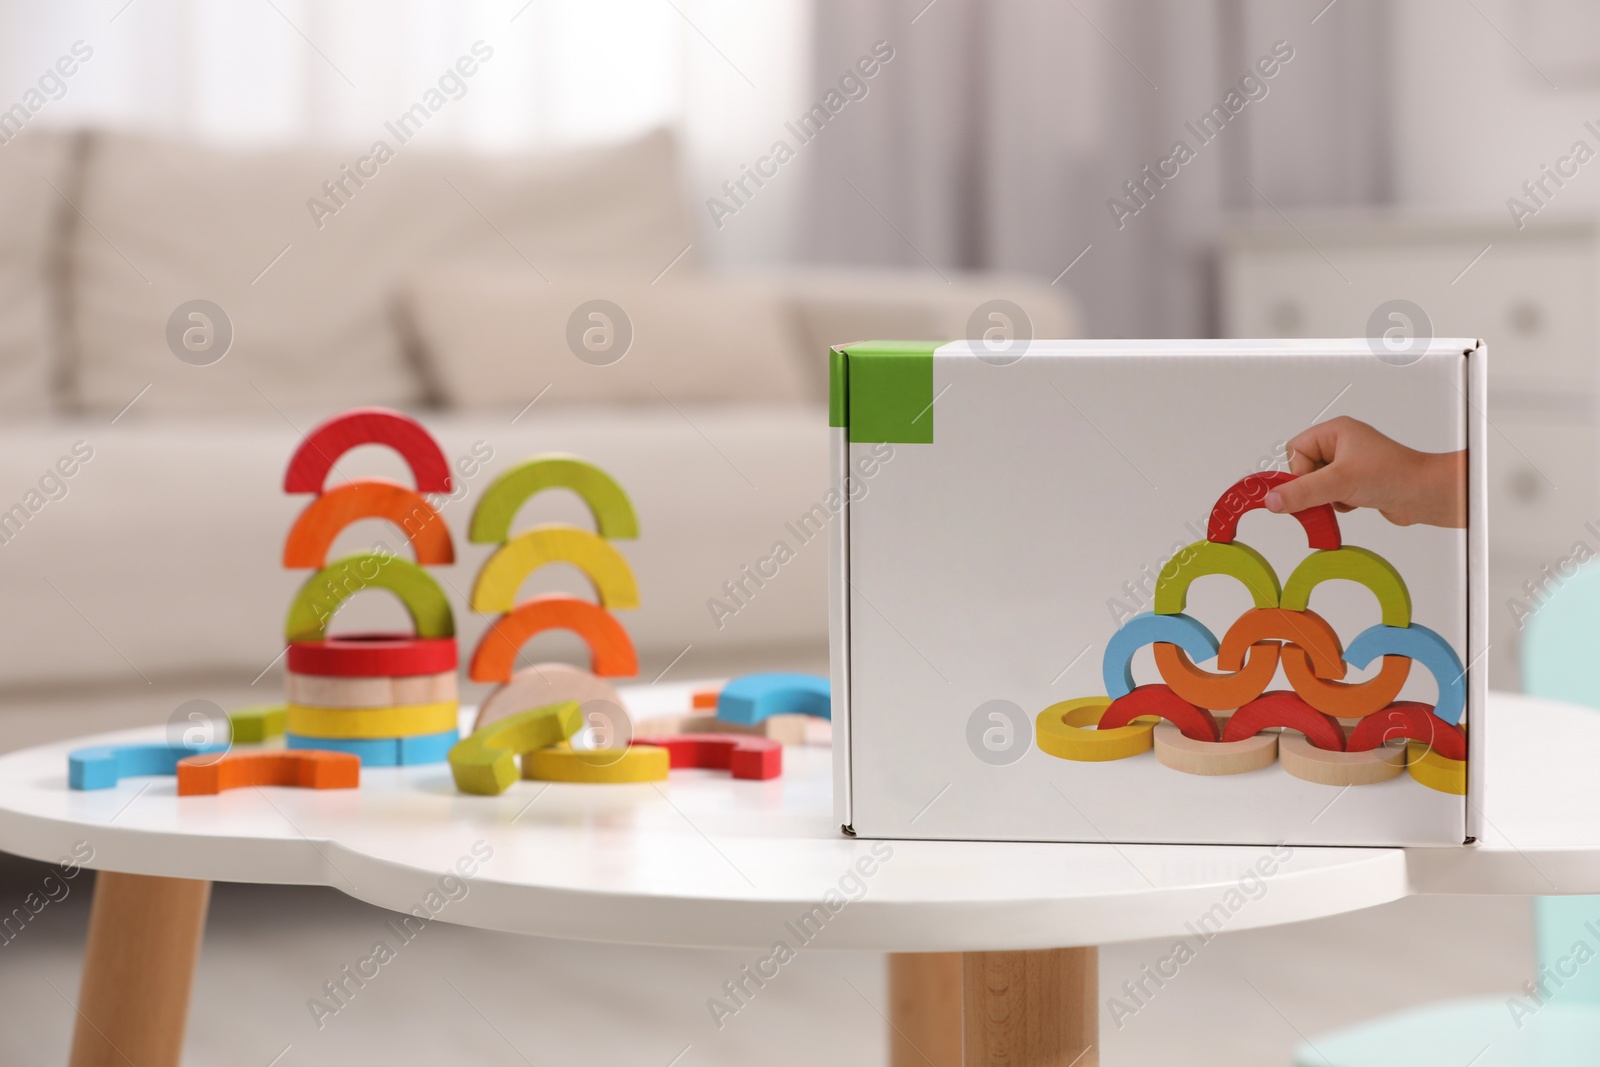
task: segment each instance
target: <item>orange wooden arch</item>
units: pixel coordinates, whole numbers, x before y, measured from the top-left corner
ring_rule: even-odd
[[[470,666],[470,678],[482,682],[507,682],[512,678],[516,657],[524,644],[534,636],[547,630],[564,629],[578,634],[589,646],[592,659],[591,670],[596,676],[627,677],[637,673],[637,658],[631,638],[614,616],[592,602],[564,594],[548,594],[532,598],[494,622],[477,645]]]
[[[454,562],[453,544],[445,521],[423,497],[408,487],[384,480],[373,479],[348,482],[316,497],[298,516],[286,539],[282,564],[288,568],[320,568],[326,565],[328,552],[337,535],[347,526],[362,519],[377,518],[387,520],[401,531],[412,546],[419,565],[450,564]]]

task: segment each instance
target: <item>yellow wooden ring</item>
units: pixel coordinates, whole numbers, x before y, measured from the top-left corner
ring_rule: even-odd
[[[1467,761],[1450,760],[1442,756],[1425,742],[1409,741],[1407,748],[1408,770],[1413,779],[1431,789],[1451,795],[1467,795]]]
[[[1200,541],[1183,548],[1164,566],[1157,580],[1154,596],[1154,612],[1160,616],[1184,612],[1188,588],[1198,578],[1212,574],[1224,574],[1234,577],[1247,587],[1257,608],[1274,608],[1280,605],[1281,590],[1279,580],[1270,563],[1257,551],[1241,542],[1224,543]]]
[[[581,783],[638,783],[667,780],[671,754],[667,748],[643,745],[616,750],[574,750],[566,741],[553,746],[535,750],[523,755],[523,777],[536,780]]]
[[[368,708],[350,708],[289,704],[287,708],[287,732],[304,736],[326,738],[389,738],[440,733],[458,728],[458,704],[455,700],[435,703]]]
[[[1039,750],[1058,758],[1087,762],[1109,761],[1131,757],[1150,750],[1156,718],[1148,716],[1136,719],[1127,726],[1102,731],[1095,728],[1111,702],[1110,697],[1091,697],[1063,701],[1046,708],[1036,716],[1035,731]]]

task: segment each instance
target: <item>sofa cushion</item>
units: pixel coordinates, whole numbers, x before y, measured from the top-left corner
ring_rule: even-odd
[[[73,235],[76,357],[72,382],[77,400],[89,410],[116,412],[149,385],[131,414],[188,410],[271,413],[268,402],[286,409],[372,403],[402,404],[427,398],[395,328],[391,298],[398,277],[427,263],[470,262],[544,279],[577,269],[616,269],[649,280],[689,244],[690,224],[680,202],[672,138],[660,131],[625,144],[543,157],[496,159],[427,154],[421,146],[386,141],[392,157],[379,150],[234,153],[119,133],[97,134],[86,166],[82,224]],[[217,349],[181,361],[170,339],[192,326],[184,317],[169,331],[174,310],[195,298],[214,302],[232,325],[232,347],[219,362],[196,366]]]
[[[519,408],[537,395],[543,406],[605,403],[798,402],[809,397],[790,307],[773,288],[702,276],[639,281],[609,275],[548,285],[524,272],[436,271],[411,279],[403,298],[422,358],[449,405],[465,408]]]
[[[51,410],[56,358],[56,316],[59,309],[59,235],[73,209],[64,197],[72,197],[71,162],[75,141],[72,135],[47,130],[29,129],[0,144],[0,202],[6,206],[6,223],[0,227],[0,412],[8,416],[43,416]]]

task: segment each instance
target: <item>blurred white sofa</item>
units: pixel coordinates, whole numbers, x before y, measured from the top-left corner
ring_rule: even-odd
[[[269,694],[284,610],[303,575],[279,568],[282,537],[305,500],[281,492],[282,469],[306,428],[346,406],[384,403],[416,411],[451,455],[483,461],[445,511],[457,541],[458,563],[437,571],[454,599],[463,641],[474,642],[484,623],[469,612],[465,596],[485,551],[463,536],[475,495],[497,471],[539,450],[577,452],[611,471],[636,501],[643,536],[624,549],[638,573],[643,606],[626,619],[649,675],[681,656],[677,671],[689,674],[791,648],[825,656],[825,549],[810,545],[735,616],[716,624],[707,606],[826,492],[825,346],[870,337],[957,338],[980,302],[1002,297],[1026,309],[1036,336],[1072,336],[1074,316],[1064,294],[1032,279],[821,270],[729,277],[709,272],[669,135],[659,132],[625,144],[534,159],[430,155],[404,147],[380,166],[355,153],[296,151],[236,154],[116,132],[29,130],[0,149],[0,189],[12,223],[0,230],[0,557],[0,696],[225,678],[243,685],[267,670]],[[173,310],[196,297],[216,303],[232,325],[232,346],[222,360],[202,367],[177,358],[167,336]],[[622,360],[581,362],[567,340],[573,310],[595,298],[621,307],[634,336]],[[395,457],[364,448],[339,463],[339,474],[406,476]],[[361,597],[347,608],[358,622],[399,622],[397,604]],[[580,518],[573,500],[541,498],[522,518]],[[395,534],[363,522],[339,539],[349,549]],[[560,574],[552,587],[579,589],[576,574]],[[550,656],[577,653],[548,636]]]

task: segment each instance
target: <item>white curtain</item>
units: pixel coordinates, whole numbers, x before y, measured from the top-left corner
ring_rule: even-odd
[[[819,138],[805,230],[813,258],[920,267],[1016,270],[1055,280],[1079,297],[1090,332],[1099,336],[1205,336],[1214,332],[1214,261],[1218,242],[1233,213],[1288,214],[1323,207],[1387,202],[1392,182],[1387,14],[1378,0],[1076,0],[817,0],[813,77],[825,84],[875,40],[891,41],[896,57],[875,79],[870,94]],[[1218,136],[1204,146],[1185,128],[1219,104],[1280,40],[1294,52]],[[1128,202],[1124,184],[1167,157],[1180,138],[1197,152],[1132,218],[1116,219],[1107,204],[1114,196]]]
[[[241,147],[313,144],[366,146],[481,40],[495,52],[422,134],[428,149],[518,152],[614,140],[660,125],[676,129],[685,148],[686,180],[697,204],[761,150],[801,98],[808,69],[807,0],[274,0],[99,0],[93,3],[0,0],[0,95],[23,93],[80,39],[94,52],[38,116],[41,125],[105,125]],[[715,260],[780,258],[788,253],[792,212],[779,198],[707,252]]]

